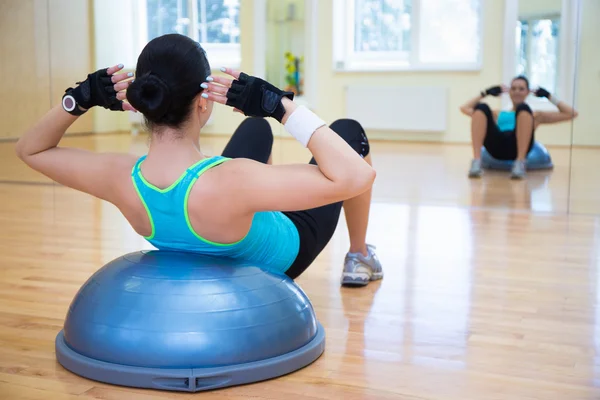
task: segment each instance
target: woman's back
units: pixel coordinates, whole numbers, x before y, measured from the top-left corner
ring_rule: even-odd
[[[132,171],[132,183],[146,211],[151,228],[150,234],[144,237],[153,245],[161,250],[190,251],[208,255],[242,258],[247,261],[258,263],[272,269],[284,271],[291,265],[298,251],[298,235],[294,226],[286,216],[276,211],[265,211],[252,214],[249,219],[237,216],[235,210],[227,208],[227,202],[223,202],[210,194],[218,191],[218,181],[227,184],[227,175],[215,168],[213,176],[204,181],[204,173],[230,160],[220,156],[205,158],[195,163],[185,170],[172,184],[165,188],[156,187],[144,175],[141,168],[146,158],[145,156],[139,159]],[[237,237],[230,241],[218,241],[221,232],[233,232]]]

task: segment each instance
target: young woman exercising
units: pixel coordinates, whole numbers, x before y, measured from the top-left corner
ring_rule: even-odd
[[[345,212],[350,238],[350,246],[342,273],[342,284],[363,285],[384,276],[373,246],[365,244],[372,187],[376,174],[372,167],[368,141],[360,124],[352,120],[338,120],[329,127],[318,116],[293,102],[293,94],[282,91],[261,79],[228,69],[223,70],[234,79],[209,75],[211,70],[204,51],[199,44],[185,36],[170,33],[148,43],[139,57],[134,81],[129,74],[121,73],[122,65],[96,71],[76,87],[67,89],[62,102],[48,113],[20,139],[16,147],[17,154],[26,164],[57,182],[114,204],[137,232],[158,249],[191,252],[236,259],[296,278],[309,266],[330,240],[336,228],[342,207]],[[130,154],[94,153],[79,149],[59,147],[59,143],[66,130],[79,116],[95,105],[117,111],[131,110],[143,113],[152,134],[148,155],[138,158]],[[221,156],[206,156],[199,147],[200,131],[210,117],[215,102],[229,106],[247,116],[233,135]],[[308,164],[288,165],[269,165],[273,136],[265,117],[275,118],[314,156]]]
[[[533,112],[525,102],[527,97],[531,93],[527,77],[519,76],[512,80],[510,89],[503,85],[490,87],[459,108],[463,114],[472,117],[471,124],[472,145],[474,158],[469,171],[469,177],[480,177],[482,172],[481,165],[481,149],[483,145],[491,156],[500,160],[515,160],[511,174],[511,179],[521,179],[525,177],[526,167],[526,157],[534,143],[534,133],[538,126],[571,120],[577,117],[577,112],[572,108],[552,95],[542,87],[533,92],[538,97],[545,97],[558,107],[559,112]],[[496,96],[508,92],[513,105],[512,110],[508,111],[491,110],[487,104],[481,102],[487,95]]]

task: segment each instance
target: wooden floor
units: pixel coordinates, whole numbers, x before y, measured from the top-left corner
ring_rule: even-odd
[[[548,171],[529,171],[527,180],[519,182],[511,181],[506,172],[486,171],[485,179],[475,180],[465,179],[471,156],[470,146],[456,144],[376,142],[371,145],[375,151],[374,161],[378,176],[374,190],[374,199],[379,202],[438,205],[477,208],[494,208],[504,210],[524,210],[539,213],[567,213],[600,214],[600,148],[574,148],[562,147],[550,148],[555,168]],[[64,142],[70,145],[103,151],[125,151],[141,155],[147,151],[147,139],[144,135],[134,138],[122,135],[100,135],[69,138]],[[0,183],[7,182],[50,183],[48,179],[30,170],[14,157],[13,143],[0,141]],[[273,151],[274,163],[307,162],[311,154],[284,133],[286,139],[276,138]],[[226,143],[226,137],[213,136],[201,139],[204,152],[218,155]]]
[[[466,146],[380,143],[371,144],[378,173],[367,240],[376,245],[386,273],[384,280],[361,289],[340,288],[338,281],[348,240],[343,219],[332,241],[310,269],[297,281],[311,300],[327,334],[326,351],[314,364],[293,374],[271,381],[194,395],[217,399],[392,399],[431,400],[557,399],[564,400],[600,399],[600,217],[567,212],[569,205],[570,160],[568,151],[553,151],[557,168],[551,172],[532,174],[526,182],[511,182],[505,174],[489,174],[478,182],[465,179],[469,156]],[[70,301],[84,281],[103,264],[124,253],[151,247],[136,235],[114,207],[51,183],[17,163],[12,155],[12,143],[0,144],[0,381],[0,399],[138,399],[189,398],[188,394],[129,389],[85,380],[63,369],[55,360],[54,338],[62,326]],[[68,139],[71,144],[102,150],[120,150],[143,154],[146,140],[123,135]],[[275,163],[305,161],[308,155],[292,141],[278,140],[274,152]],[[205,138],[202,147],[215,154],[226,144],[222,138]]]

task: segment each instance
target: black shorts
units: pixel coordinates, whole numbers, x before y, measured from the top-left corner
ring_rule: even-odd
[[[290,278],[295,279],[308,268],[328,243],[336,230],[343,203],[343,201],[307,210],[286,212],[283,213],[296,225],[300,240],[299,252],[295,260],[286,273]],[[267,163],[271,154],[273,142],[273,136],[271,128],[268,122],[261,118],[246,118],[235,131],[221,155],[230,158],[248,158],[263,163]],[[330,128],[337,133],[361,156],[366,157],[369,153],[369,143],[363,128],[357,121],[349,119],[340,119],[331,124]],[[308,163],[316,165],[316,161],[313,157]]]
[[[487,127],[486,134],[483,145],[492,157],[498,160],[515,160],[517,157],[517,133],[513,131],[502,132],[496,123],[492,112],[489,106],[484,103],[478,103],[474,110],[480,110],[487,116]],[[533,113],[527,104],[520,104],[516,109],[515,119],[522,112]],[[532,133],[527,154],[532,149],[534,142],[534,132]]]

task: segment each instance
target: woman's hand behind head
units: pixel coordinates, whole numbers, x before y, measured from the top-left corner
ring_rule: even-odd
[[[132,82],[130,79],[134,74],[128,73],[115,74],[124,68],[123,63],[115,66],[98,70],[88,75],[84,81],[78,82],[76,88],[69,88],[65,91],[66,95],[72,95],[80,108],[84,110],[88,110],[94,106],[98,106],[115,111],[136,110],[129,104],[124,102],[125,96],[125,91]]]
[[[114,84],[113,88],[116,92],[116,98],[121,101],[122,106],[123,110],[127,111],[131,111],[138,112],[130,103],[126,102],[127,91],[130,86],[134,81],[134,79],[129,79],[133,77],[133,72],[116,74],[115,73],[123,69],[123,64],[119,64],[119,65],[108,68],[107,73],[112,76],[111,79]]]
[[[292,92],[284,92],[268,82],[262,79],[232,69],[222,68],[221,70],[236,79],[233,80],[226,77],[215,76],[210,79],[211,83],[203,85],[207,90],[201,97],[229,106],[241,111],[245,115],[255,117],[273,117],[281,123],[286,111],[281,99],[286,97],[293,101],[294,95]]]

